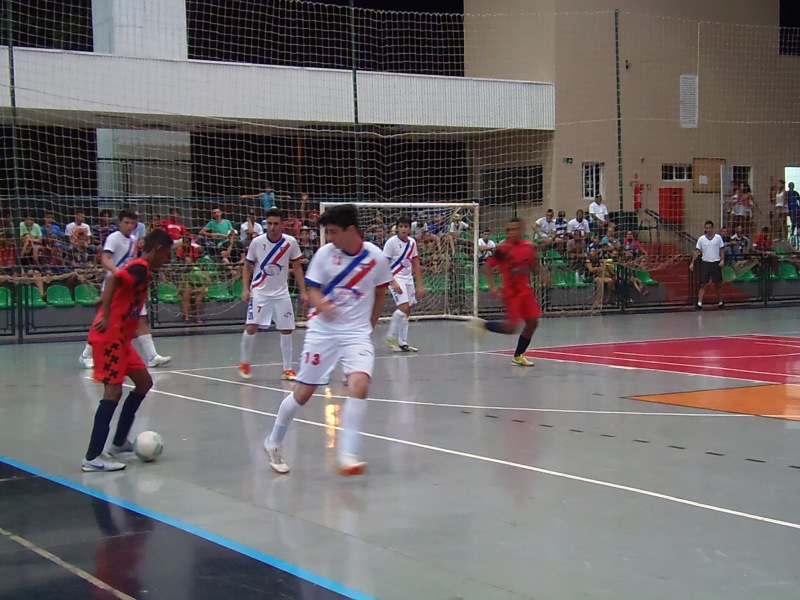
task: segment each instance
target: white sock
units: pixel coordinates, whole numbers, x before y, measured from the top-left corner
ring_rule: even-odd
[[[341,416],[341,441],[339,445],[339,452],[354,455],[358,454],[360,443],[360,434],[367,408],[367,401],[364,399],[358,399],[348,396],[343,406]]]
[[[145,334],[137,337],[145,354],[147,361],[152,360],[157,354],[152,334]]]
[[[400,330],[400,319],[403,315],[402,311],[398,309],[392,313],[389,329],[387,336],[388,338],[395,339],[398,337]]]
[[[87,358],[91,358],[92,356],[92,349],[91,345],[87,344],[86,344],[82,352],[81,357],[86,359]]]
[[[279,408],[273,429],[268,439],[269,445],[281,445],[290,424],[301,407],[296,401],[292,392],[282,402]]]
[[[240,362],[244,363],[251,364],[252,360],[252,355],[256,336],[254,334],[250,335],[247,331],[243,331],[240,347]]]
[[[293,351],[293,340],[291,334],[286,335],[280,334],[280,346],[282,354],[283,366],[283,370],[288,370],[292,369]]]
[[[399,345],[406,345],[408,340],[408,336],[409,322],[408,316],[403,313],[402,318],[400,322],[400,326],[398,338]]]

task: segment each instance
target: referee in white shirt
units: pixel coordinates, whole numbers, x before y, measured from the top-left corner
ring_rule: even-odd
[[[725,244],[721,236],[714,233],[714,223],[708,219],[704,224],[705,234],[698,239],[689,267],[693,272],[695,262],[698,257],[702,257],[699,270],[699,292],[695,310],[701,311],[706,287],[711,280],[716,287],[718,305],[721,310],[725,307],[722,298],[722,268],[724,264]]]

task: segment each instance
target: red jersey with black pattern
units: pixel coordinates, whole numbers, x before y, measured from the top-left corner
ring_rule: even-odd
[[[492,256],[487,259],[486,264],[498,269],[502,278],[502,292],[504,296],[511,296],[531,291],[530,273],[538,258],[535,246],[528,240],[522,239],[518,241],[506,240],[499,244]]]
[[[131,261],[112,275],[116,280],[116,285],[110,308],[108,325],[104,332],[97,331],[94,326],[101,318],[101,308],[94,319],[89,334],[89,343],[104,341],[130,341],[134,338],[138,325],[141,309],[147,297],[151,276],[151,269],[146,260],[140,258]]]

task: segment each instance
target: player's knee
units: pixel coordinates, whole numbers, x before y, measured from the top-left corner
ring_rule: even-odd
[[[255,335],[258,331],[258,326],[256,325],[246,325],[245,330],[245,332],[249,335]]]
[[[108,384],[104,386],[104,390],[103,399],[110,400],[115,402],[119,402],[122,396],[122,384]]]
[[[292,334],[292,330],[278,330],[280,334],[286,336],[286,335],[290,335]]]
[[[409,304],[405,303],[397,307],[407,318],[411,313],[411,308]]]
[[[347,376],[348,384],[348,395],[355,398],[363,399],[367,397],[369,390],[370,378],[366,373],[360,372],[354,372],[356,373],[351,373]]]
[[[311,386],[297,383],[294,388],[293,395],[296,402],[300,405],[305,405],[312,396],[315,390],[315,386]]]

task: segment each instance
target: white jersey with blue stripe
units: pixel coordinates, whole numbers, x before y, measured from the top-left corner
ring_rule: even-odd
[[[303,255],[295,238],[284,233],[276,243],[269,240],[268,234],[262,234],[253,239],[248,248],[246,259],[253,269],[253,274],[251,282],[251,291],[261,297],[273,298],[280,297],[289,297],[288,276],[291,262],[297,260]]]
[[[389,262],[391,272],[394,278],[401,284],[413,284],[412,260],[418,256],[418,252],[416,240],[412,237],[408,237],[405,242],[395,235],[388,239],[384,246],[383,252]]]
[[[118,269],[124,267],[127,263],[136,258],[136,240],[131,236],[126,236],[120,231],[115,231],[107,237],[103,247],[103,254],[110,254],[110,259],[113,265]]]
[[[365,241],[357,255],[349,255],[331,243],[326,244],[315,253],[309,265],[306,275],[306,286],[319,288],[324,298],[336,306],[332,315],[323,317],[312,313],[309,317],[308,328],[309,332],[325,333],[333,336],[370,334],[372,330],[371,319],[375,298],[375,288],[387,286],[392,278],[388,262],[379,248],[371,243]]]

